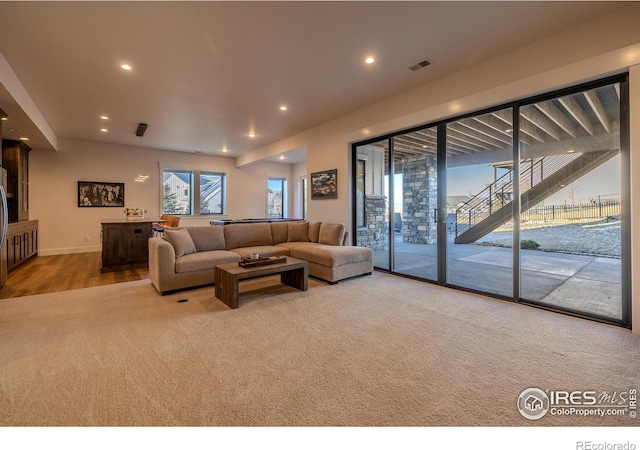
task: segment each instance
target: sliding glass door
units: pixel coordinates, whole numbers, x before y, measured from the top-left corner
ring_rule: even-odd
[[[392,237],[394,241],[393,270],[398,273],[434,281],[438,281],[438,181],[437,140],[437,128],[431,127],[392,137],[394,153],[394,175],[393,179],[394,193],[394,220]]]
[[[390,159],[389,138],[355,147],[355,169],[356,221],[356,245],[371,248],[374,254],[374,266],[379,269],[390,270],[390,259],[392,243],[390,241],[390,208],[394,208],[390,201],[390,193],[393,188],[389,183]]]
[[[371,248],[374,252],[374,264],[376,268],[433,281],[438,280],[438,188],[437,129],[433,127],[417,130],[357,146],[355,150],[354,176],[355,182],[355,218],[357,233],[357,245]]]
[[[520,114],[520,132],[523,137],[521,155],[521,269],[521,298],[576,312],[618,320],[623,320],[622,283],[622,218],[623,214],[620,139],[620,83],[614,83],[522,106]]]
[[[512,206],[514,177],[513,170],[513,138],[512,109],[508,108],[470,117],[447,124],[447,199],[448,206],[447,233],[447,284],[508,297],[513,297],[513,236]]]
[[[614,78],[413,129],[354,145],[354,198],[357,245],[373,248],[375,268],[415,278],[621,325],[630,326],[630,217],[628,84],[626,75]]]

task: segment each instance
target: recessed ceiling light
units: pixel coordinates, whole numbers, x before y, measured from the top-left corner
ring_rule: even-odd
[[[282,154],[279,158],[280,160],[284,160],[285,158],[284,154],[283,156]]]
[[[228,149],[227,148],[223,148],[222,151],[223,153],[227,153],[228,151]]]
[[[104,120],[108,120],[109,118],[109,117],[105,115],[101,115],[103,116],[100,116],[100,119]]]
[[[571,149],[566,152],[568,153],[574,153],[577,151],[573,149]]]
[[[365,61],[366,64],[373,64],[375,62],[375,58],[371,56],[370,56],[366,58]]]
[[[26,137],[20,137],[19,139],[23,141],[27,141],[30,139]]]
[[[130,71],[132,70],[132,66],[131,66],[127,64],[123,64],[120,66],[123,70]]]
[[[3,117],[1,118],[0,119],[0,120],[5,121],[9,120],[8,119],[8,117]]]
[[[252,138],[256,137],[256,134],[253,132],[251,132],[247,135]]]
[[[108,129],[104,128],[100,128],[102,129],[99,131],[104,132],[108,132]]]
[[[281,105],[279,109],[282,111],[285,111],[289,108],[285,105]]]

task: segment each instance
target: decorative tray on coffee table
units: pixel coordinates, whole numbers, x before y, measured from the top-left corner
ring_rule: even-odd
[[[287,261],[286,257],[280,256],[272,256],[270,257],[262,257],[258,258],[242,259],[238,264],[242,267],[246,268],[255,267],[274,264],[283,263]]]

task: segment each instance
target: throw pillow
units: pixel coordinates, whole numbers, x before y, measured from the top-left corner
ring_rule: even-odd
[[[271,231],[271,227],[269,223],[240,223],[230,224],[223,227],[224,231],[226,249],[229,250],[245,247],[262,246],[269,246],[273,245],[273,241]]]
[[[345,225],[341,224],[327,223],[323,222],[320,226],[318,241],[319,244],[322,244],[338,246],[342,245],[344,239],[345,233]]]
[[[220,250],[225,250],[225,241],[223,227],[219,225],[214,226],[198,226],[185,228],[188,230],[197,252],[205,251]]]
[[[310,222],[309,224],[309,228],[308,233],[310,243],[311,242],[318,243],[319,234],[321,222]]]
[[[288,242],[309,242],[308,233],[309,223],[305,221],[301,222],[288,222]]]
[[[183,228],[184,229],[172,230],[166,230],[164,233],[165,240],[166,240],[173,246],[175,251],[176,257],[179,257],[197,252],[195,246],[190,234],[189,234],[188,230]]]
[[[278,245],[276,244],[287,242],[288,236],[288,222],[274,222],[270,224],[271,226],[273,245]]]

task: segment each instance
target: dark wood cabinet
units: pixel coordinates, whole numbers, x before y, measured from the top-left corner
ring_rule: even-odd
[[[9,222],[29,221],[29,153],[32,149],[22,141],[2,140],[2,165],[7,171],[7,201]]]
[[[101,271],[105,272],[129,268],[148,266],[148,240],[152,235],[152,225],[153,221],[140,220],[130,221],[124,220],[102,221],[102,264]]]
[[[8,224],[5,246],[5,250],[7,253],[7,268],[9,271],[16,267],[31,257],[37,255],[38,251],[38,220],[27,221],[12,223]]]

